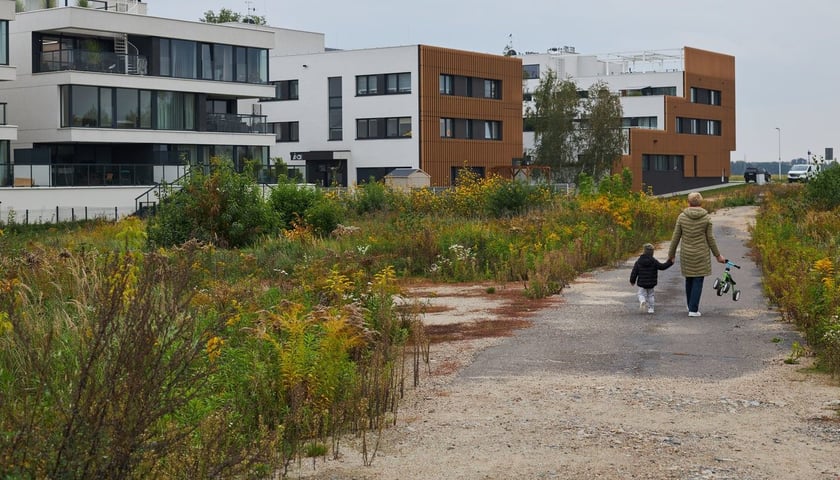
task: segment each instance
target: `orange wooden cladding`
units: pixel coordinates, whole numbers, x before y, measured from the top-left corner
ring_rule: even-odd
[[[634,171],[634,189],[641,189],[642,155],[682,155],[684,159],[683,171],[685,178],[698,177],[730,177],[730,152],[736,149],[735,94],[735,58],[728,55],[685,47],[684,97],[665,97],[665,121],[664,130],[630,129],[630,155],[622,156],[622,165]],[[716,120],[721,121],[721,136],[706,135],[676,134],[676,117]],[[721,91],[721,105],[708,105],[690,102],[690,87]]]
[[[492,167],[512,165],[514,159],[523,156],[522,62],[519,58],[462,51],[421,45],[419,53],[420,89],[420,120],[421,136],[420,167],[431,175],[431,186],[450,186],[452,167],[484,167],[485,174],[490,173]],[[501,81],[501,99],[492,99],[444,95],[439,93],[439,79],[442,74],[497,80]],[[502,125],[502,140],[491,140],[440,138],[440,118],[466,119],[500,121]]]

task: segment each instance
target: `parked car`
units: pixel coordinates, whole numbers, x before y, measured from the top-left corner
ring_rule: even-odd
[[[758,183],[758,179],[761,174],[764,178],[764,183],[769,183],[772,178],[772,174],[763,168],[751,167],[746,167],[744,174],[744,179],[745,183]]]
[[[815,176],[817,172],[815,164],[797,164],[792,166],[788,173],[788,183],[799,182],[806,182]]]

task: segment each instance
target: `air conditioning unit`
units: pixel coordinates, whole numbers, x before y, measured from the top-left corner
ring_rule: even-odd
[[[262,115],[262,105],[258,103],[254,103],[256,104],[252,104],[252,114],[255,115]]]

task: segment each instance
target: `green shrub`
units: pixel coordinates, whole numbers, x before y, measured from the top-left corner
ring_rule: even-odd
[[[311,226],[316,234],[323,237],[328,235],[333,232],[342,220],[344,216],[342,207],[336,202],[324,196],[304,211],[304,219],[307,225]]]
[[[280,183],[272,191],[269,197],[269,204],[273,211],[278,215],[280,227],[286,229],[292,228],[293,224],[302,220],[307,209],[313,206],[323,195],[317,189],[304,186],[300,186],[292,183]]]
[[[166,246],[175,245],[194,239],[226,247],[239,247],[252,244],[259,236],[276,230],[276,216],[268,207],[257,185],[249,175],[237,173],[229,161],[214,159],[209,174],[195,168],[181,189],[175,191],[161,202],[154,216],[150,219],[147,230],[149,243],[153,246]]]

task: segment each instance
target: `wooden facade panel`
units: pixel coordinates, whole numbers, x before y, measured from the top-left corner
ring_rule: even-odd
[[[522,131],[522,60],[518,58],[426,46],[420,46],[420,113],[421,143],[420,164],[422,169],[431,175],[431,186],[450,186],[452,168],[478,167],[489,173],[492,167],[510,165],[523,154]],[[483,120],[502,122],[501,140],[487,140],[440,138],[440,118]],[[440,94],[439,80],[442,74],[501,81],[501,99],[490,99]]]

